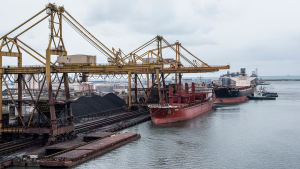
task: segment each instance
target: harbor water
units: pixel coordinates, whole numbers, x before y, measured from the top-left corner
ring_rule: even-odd
[[[299,168],[300,150],[300,127],[299,123],[300,117],[300,81],[280,81],[278,82],[271,82],[271,85],[267,86],[267,91],[273,92],[277,92],[279,96],[276,100],[266,100],[260,101],[250,100],[244,103],[227,105],[215,104],[212,110],[195,118],[186,121],[163,125],[156,125],[150,121],[123,130],[120,132],[135,132],[141,134],[142,138],[80,164],[72,167],[78,169],[86,169],[101,168],[105,169],[116,168],[134,168],[138,169],[143,168],[273,168]]]

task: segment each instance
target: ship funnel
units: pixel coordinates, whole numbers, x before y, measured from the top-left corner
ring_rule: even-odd
[[[241,72],[240,72],[242,76],[245,76],[246,74],[246,69],[245,68],[241,68]]]

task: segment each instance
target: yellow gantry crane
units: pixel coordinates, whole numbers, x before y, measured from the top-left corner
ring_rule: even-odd
[[[141,61],[142,63],[147,64],[151,63],[150,58],[156,57],[156,60],[161,60],[164,66],[162,70],[163,73],[175,73],[175,83],[177,83],[177,73],[198,73],[213,72],[218,71],[221,69],[229,69],[230,67],[229,65],[221,66],[211,66],[201,60],[181,45],[181,43],[177,42],[173,44],[169,44],[162,36],[157,36],[157,37],[151,40],[142,46],[127,55],[122,59],[126,60],[129,56],[129,63],[133,64],[137,62],[137,61]],[[167,46],[160,47],[150,50],[140,55],[137,55],[137,51],[138,52],[148,46],[155,41],[161,41],[157,44],[161,44],[162,40]],[[162,54],[162,50],[167,48],[171,48],[175,53],[175,55],[174,60],[167,58],[169,59],[163,59]],[[190,55],[191,55],[194,60],[192,61],[190,60],[180,52],[180,49],[182,49]],[[191,65],[185,66],[184,66],[180,60],[180,58],[184,59],[186,62],[190,64]],[[147,86],[149,89],[149,75],[147,75]],[[157,53],[154,52],[157,51]],[[146,58],[143,57],[148,57]],[[167,67],[165,66],[168,65]]]
[[[186,73],[197,73],[218,71],[220,69],[229,69],[229,65],[217,67],[211,66],[202,61],[188,51],[178,42],[171,45],[161,36],[157,36],[140,47],[126,55],[120,50],[110,49],[107,47],[78,22],[64,7],[49,3],[45,8],[32,17],[17,27],[0,38],[0,82],[5,84],[8,92],[11,98],[10,100],[3,100],[1,91],[0,94],[0,107],[4,101],[14,104],[18,113],[17,126],[12,126],[3,121],[2,109],[0,109],[0,140],[4,134],[16,133],[20,135],[28,134],[33,135],[38,135],[49,134],[48,143],[53,145],[58,139],[73,138],[77,136],[74,130],[73,117],[71,107],[72,100],[70,98],[68,83],[68,73],[81,73],[84,82],[89,75],[102,74],[110,75],[124,74],[128,74],[129,98],[131,98],[131,81],[134,80],[135,90],[135,94],[137,91],[137,74],[147,74],[147,88],[150,88],[149,81],[149,75],[152,74],[152,87],[155,82],[155,74],[158,82],[165,79],[165,74],[169,74],[174,73],[177,79],[177,74]],[[95,65],[73,64],[66,64],[60,65],[51,62],[51,55],[67,56],[68,55],[63,38],[62,26],[63,20],[95,48],[110,60],[111,65]],[[23,34],[46,19],[49,17],[50,39],[44,55],[36,51],[18,37]],[[33,98],[29,88],[24,78],[24,74],[44,74],[45,76],[42,82],[42,86],[36,99]],[[31,103],[35,105],[29,119],[26,122],[23,117],[22,108],[23,101],[22,98],[22,86],[24,83],[31,97]],[[51,74],[58,74],[62,74],[60,81],[59,86],[64,82],[66,98],[64,102],[55,99],[60,88],[56,91],[52,91]],[[14,99],[5,80],[5,76],[17,73],[18,94],[18,98]],[[42,64],[40,66],[27,67],[23,65],[23,51]],[[43,13],[47,13],[44,17],[15,36],[11,37],[11,34],[21,28],[27,23]],[[165,61],[161,51],[166,48],[171,48],[175,53],[175,60],[172,62]],[[4,57],[14,57],[18,58],[17,67],[3,67],[2,62]],[[46,101],[39,100],[44,84],[47,86],[48,100]],[[140,55],[137,53],[156,42],[158,47]],[[191,61],[179,51],[184,50],[192,56],[195,60]],[[38,122],[33,122],[33,116],[35,112],[39,113]],[[191,65],[189,66],[183,66],[179,58],[183,59]],[[67,110],[68,114],[65,118],[60,115],[63,110]],[[150,62],[148,58],[154,56],[158,59],[154,62]],[[130,108],[132,106],[131,99],[128,102]],[[160,91],[160,83],[157,83]],[[162,46],[163,42],[167,46]],[[147,61],[143,58],[147,56]],[[131,74],[135,75],[134,79]],[[2,84],[0,88],[2,90]]]
[[[155,64],[163,65],[159,72],[152,72],[152,83],[150,87],[149,74],[147,74],[147,89],[151,88],[156,82],[158,85],[159,89],[161,84],[156,81],[162,81],[165,89],[165,78],[171,74],[175,74],[175,90],[177,90],[177,84],[178,82],[177,75],[179,75],[179,83],[181,83],[182,73],[202,73],[219,71],[221,69],[229,69],[230,67],[229,65],[221,66],[213,66],[209,65],[198,58],[185,48],[178,42],[171,44],[165,39],[161,36],[157,36],[143,45],[126,55],[119,57],[122,58],[122,62],[126,62],[131,65],[137,65],[138,61],[144,64],[157,63]],[[167,58],[163,58],[162,54],[162,50],[169,48],[175,52],[174,59]],[[139,56],[138,53],[155,42],[157,42],[157,48],[149,50]],[[137,79],[142,82],[136,74],[134,80],[135,88],[135,99],[137,102]],[[187,57],[180,52],[180,49],[183,50],[190,55],[195,60],[191,61]],[[181,58],[190,65],[182,65]],[[155,77],[154,74],[156,74],[158,80],[154,81]],[[146,104],[140,104],[134,103],[135,106],[142,105]],[[131,91],[129,91],[129,98],[131,98]],[[131,99],[129,99],[129,106],[131,106]],[[157,58],[151,61],[150,58],[154,58],[153,57]],[[161,96],[159,91],[159,97],[161,101]],[[146,100],[149,98],[149,92],[147,96]],[[163,42],[166,46],[162,46]],[[162,76],[159,79],[159,74]]]

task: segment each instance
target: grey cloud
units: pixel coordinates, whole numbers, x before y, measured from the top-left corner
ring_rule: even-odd
[[[205,1],[207,2],[199,1],[190,1],[191,5],[191,6],[197,13],[203,17],[208,18],[212,18],[216,16],[221,14],[221,10],[219,8],[219,0],[213,0],[209,1]]]
[[[180,3],[174,3],[174,1],[107,1],[102,1],[97,3],[97,5],[93,5],[93,7],[86,15],[85,23],[91,26],[101,25],[105,27],[106,22],[114,23],[116,25],[121,23],[127,25],[124,31],[131,32],[138,32],[144,34],[161,34],[165,35],[174,34],[192,34],[198,31],[202,31],[202,33],[208,33],[213,29],[208,24],[204,24],[201,18],[198,13],[189,3],[181,3],[186,7],[189,12],[186,12],[179,8]],[[208,12],[203,12],[207,15],[209,15]],[[212,12],[213,15],[218,12]]]
[[[240,67],[246,67],[249,71],[257,67],[261,75],[293,74],[288,72],[300,72],[299,66],[300,42],[300,26],[298,22],[300,14],[298,1],[280,2],[268,0],[264,1],[254,0],[239,1],[235,0],[231,1],[222,0],[160,1],[156,0],[152,1],[122,0],[104,1],[69,1],[64,0],[56,5],[63,5],[76,19],[109,48],[120,48],[127,54],[154,37],[158,34],[164,36],[171,44],[178,40],[190,51],[204,61],[212,65],[222,65],[230,63],[232,67],[231,71],[238,71]],[[27,11],[23,9],[28,2],[19,1],[17,5],[12,1],[2,1],[3,6],[13,6],[16,12],[7,17],[0,18],[0,24],[5,26],[0,26],[0,35],[3,35],[44,7],[45,1],[33,1],[30,9],[37,9]],[[97,62],[106,62],[106,58],[96,50],[65,23],[63,27],[64,40],[69,54],[83,53],[97,55]],[[43,55],[47,46],[49,30],[45,20],[46,24],[41,27],[36,27],[31,31],[23,35],[21,39]],[[24,64],[40,64],[29,56],[24,56]],[[0,16],[5,16],[9,11],[9,7],[0,11]],[[4,60],[3,64],[16,63],[10,60]],[[171,51],[165,55],[172,55]]]

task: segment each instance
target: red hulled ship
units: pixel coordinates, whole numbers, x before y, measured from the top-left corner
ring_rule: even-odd
[[[171,123],[185,120],[190,119],[203,113],[209,111],[212,107],[215,100],[214,94],[213,94],[211,89],[199,90],[196,91],[194,83],[192,83],[192,88],[190,93],[188,86],[186,82],[184,92],[181,91],[181,86],[179,83],[177,87],[177,93],[173,88],[171,84],[169,84],[169,89],[168,104],[160,105],[162,104],[152,104],[148,105],[152,121],[157,124]]]

